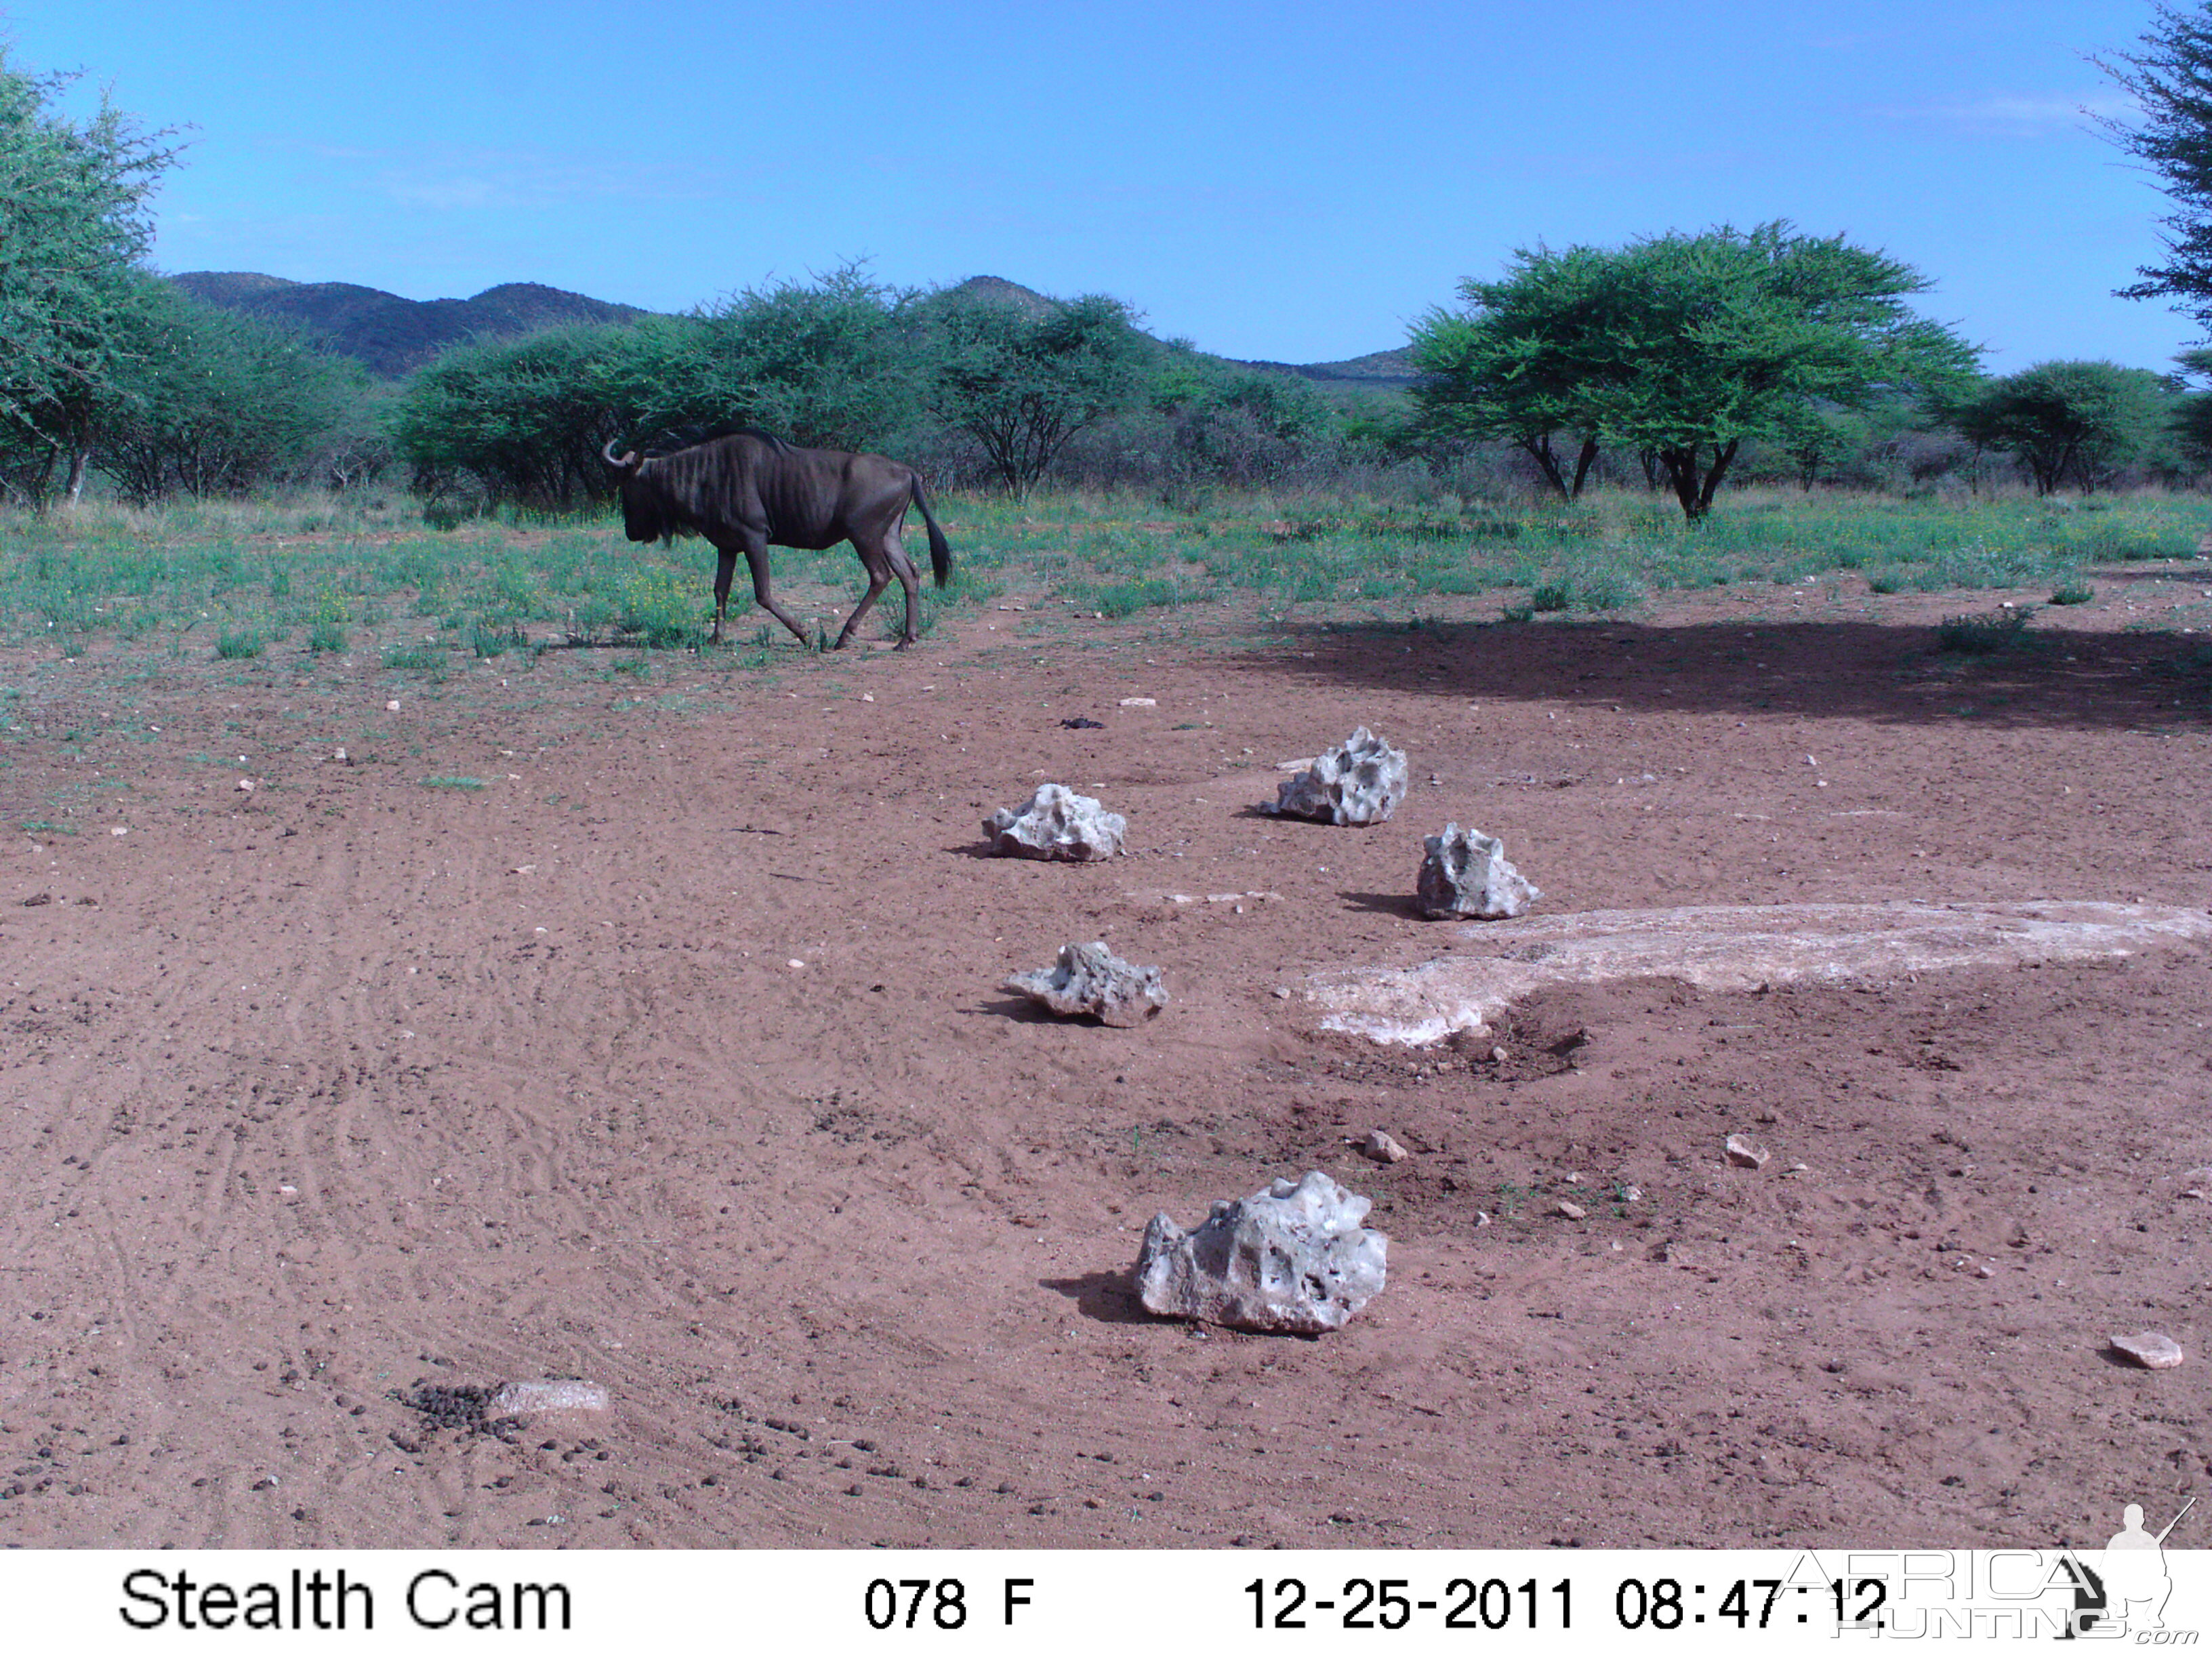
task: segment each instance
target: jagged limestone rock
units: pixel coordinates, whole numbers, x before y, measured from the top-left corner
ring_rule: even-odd
[[[1086,862],[1109,859],[1120,852],[1127,822],[1122,816],[1107,811],[1097,799],[1076,793],[1060,783],[1042,784],[1020,809],[1000,809],[982,823],[996,854]]]
[[[1162,1009],[1169,1000],[1158,966],[1140,967],[1115,957],[1103,942],[1063,945],[1052,968],[1012,976],[1005,982],[1006,988],[1029,996],[1060,1015],[1093,1014],[1107,1025],[1134,1027]]]
[[[1404,752],[1393,749],[1363,726],[1356,729],[1343,745],[1316,756],[1311,768],[1279,784],[1278,799],[1271,810],[1277,815],[1306,817],[1340,825],[1367,825],[1387,821],[1406,793],[1409,779]]]
[[[1255,1332],[1313,1334],[1337,1329],[1384,1288],[1388,1238],[1361,1225],[1371,1201],[1346,1191],[1323,1172],[1311,1171],[1296,1183],[1285,1177],[1241,1201],[1217,1201],[1205,1224],[1186,1233],[1166,1213],[1157,1214],[1146,1229],[1135,1271],[1143,1304],[1154,1314],[1194,1319]]]
[[[1520,916],[1543,895],[1504,858],[1502,841],[1476,830],[1462,830],[1454,821],[1439,835],[1425,838],[1425,856],[1418,876],[1417,896],[1424,916],[1437,920],[1464,918],[1494,920]]]

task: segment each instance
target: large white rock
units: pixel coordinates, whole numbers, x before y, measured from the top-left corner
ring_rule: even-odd
[[[1169,1001],[1158,966],[1139,967],[1114,956],[1103,942],[1063,945],[1054,967],[1012,976],[1005,982],[1005,988],[1024,994],[1060,1015],[1093,1014],[1107,1025],[1133,1027],[1159,1012]]]
[[[1407,793],[1408,780],[1407,757],[1362,726],[1341,745],[1316,756],[1311,768],[1279,784],[1278,799],[1271,810],[1277,815],[1306,817],[1340,825],[1364,825],[1386,822]]]
[[[1120,852],[1127,822],[1121,815],[1107,811],[1097,799],[1074,793],[1061,784],[1042,784],[1020,809],[1000,809],[981,824],[995,854],[1086,862],[1109,859]]]
[[[1163,1212],[1146,1228],[1135,1273],[1143,1304],[1154,1314],[1200,1320],[1255,1332],[1312,1334],[1337,1329],[1384,1288],[1388,1238],[1361,1224],[1371,1205],[1367,1198],[1349,1193],[1324,1173],[1314,1170],[1297,1182],[1277,1178],[1267,1190],[1238,1201],[1218,1200],[1202,1225],[1187,1233]]]
[[[1496,920],[1519,916],[1543,895],[1504,858],[1502,842],[1477,830],[1462,830],[1454,821],[1439,835],[1425,838],[1425,855],[1418,877],[1417,895],[1423,915],[1432,920],[1466,918]]]

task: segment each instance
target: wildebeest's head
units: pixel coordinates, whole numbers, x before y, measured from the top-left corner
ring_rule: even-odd
[[[666,522],[656,489],[644,476],[645,465],[634,449],[617,457],[611,440],[603,447],[603,458],[617,477],[623,502],[626,538],[632,542],[645,543],[668,538],[672,533]]]

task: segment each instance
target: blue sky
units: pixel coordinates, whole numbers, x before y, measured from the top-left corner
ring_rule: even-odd
[[[2148,0],[1872,0],[1705,3],[1220,4],[201,4],[184,0],[0,3],[19,67],[84,70],[76,106],[100,84],[149,125],[190,126],[188,150],[160,196],[159,264],[355,282],[428,299],[526,279],[668,311],[860,258],[886,283],[926,286],[988,272],[1062,295],[1103,290],[1137,306],[1153,330],[1231,356],[1322,362],[1394,345],[1465,276],[1492,276],[1516,246],[1619,242],[1638,234],[1778,218],[1886,249],[1937,281],[1923,307],[1989,347],[1996,371],[2051,357],[2102,357],[2161,369],[2197,331],[2162,305],[2112,297],[2157,250],[2155,186],[2095,132],[2081,107],[2126,112],[2086,54],[2130,48],[2152,19]]]

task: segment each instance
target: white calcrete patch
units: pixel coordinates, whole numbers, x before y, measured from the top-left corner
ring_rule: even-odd
[[[1373,967],[1326,970],[1307,977],[1304,996],[1325,1028],[1389,1043],[1422,1046],[1463,1032],[1480,1039],[1510,1006],[1543,986],[1649,977],[1674,978],[1706,990],[1747,991],[1784,983],[1883,983],[1912,974],[1980,966],[2118,958],[2149,950],[2212,943],[2212,915],[2178,907],[2081,902],[1937,904],[1894,900],[1878,903],[1691,907],[1588,912],[1486,923],[1463,931],[1464,945],[1451,956],[1406,969]]]

